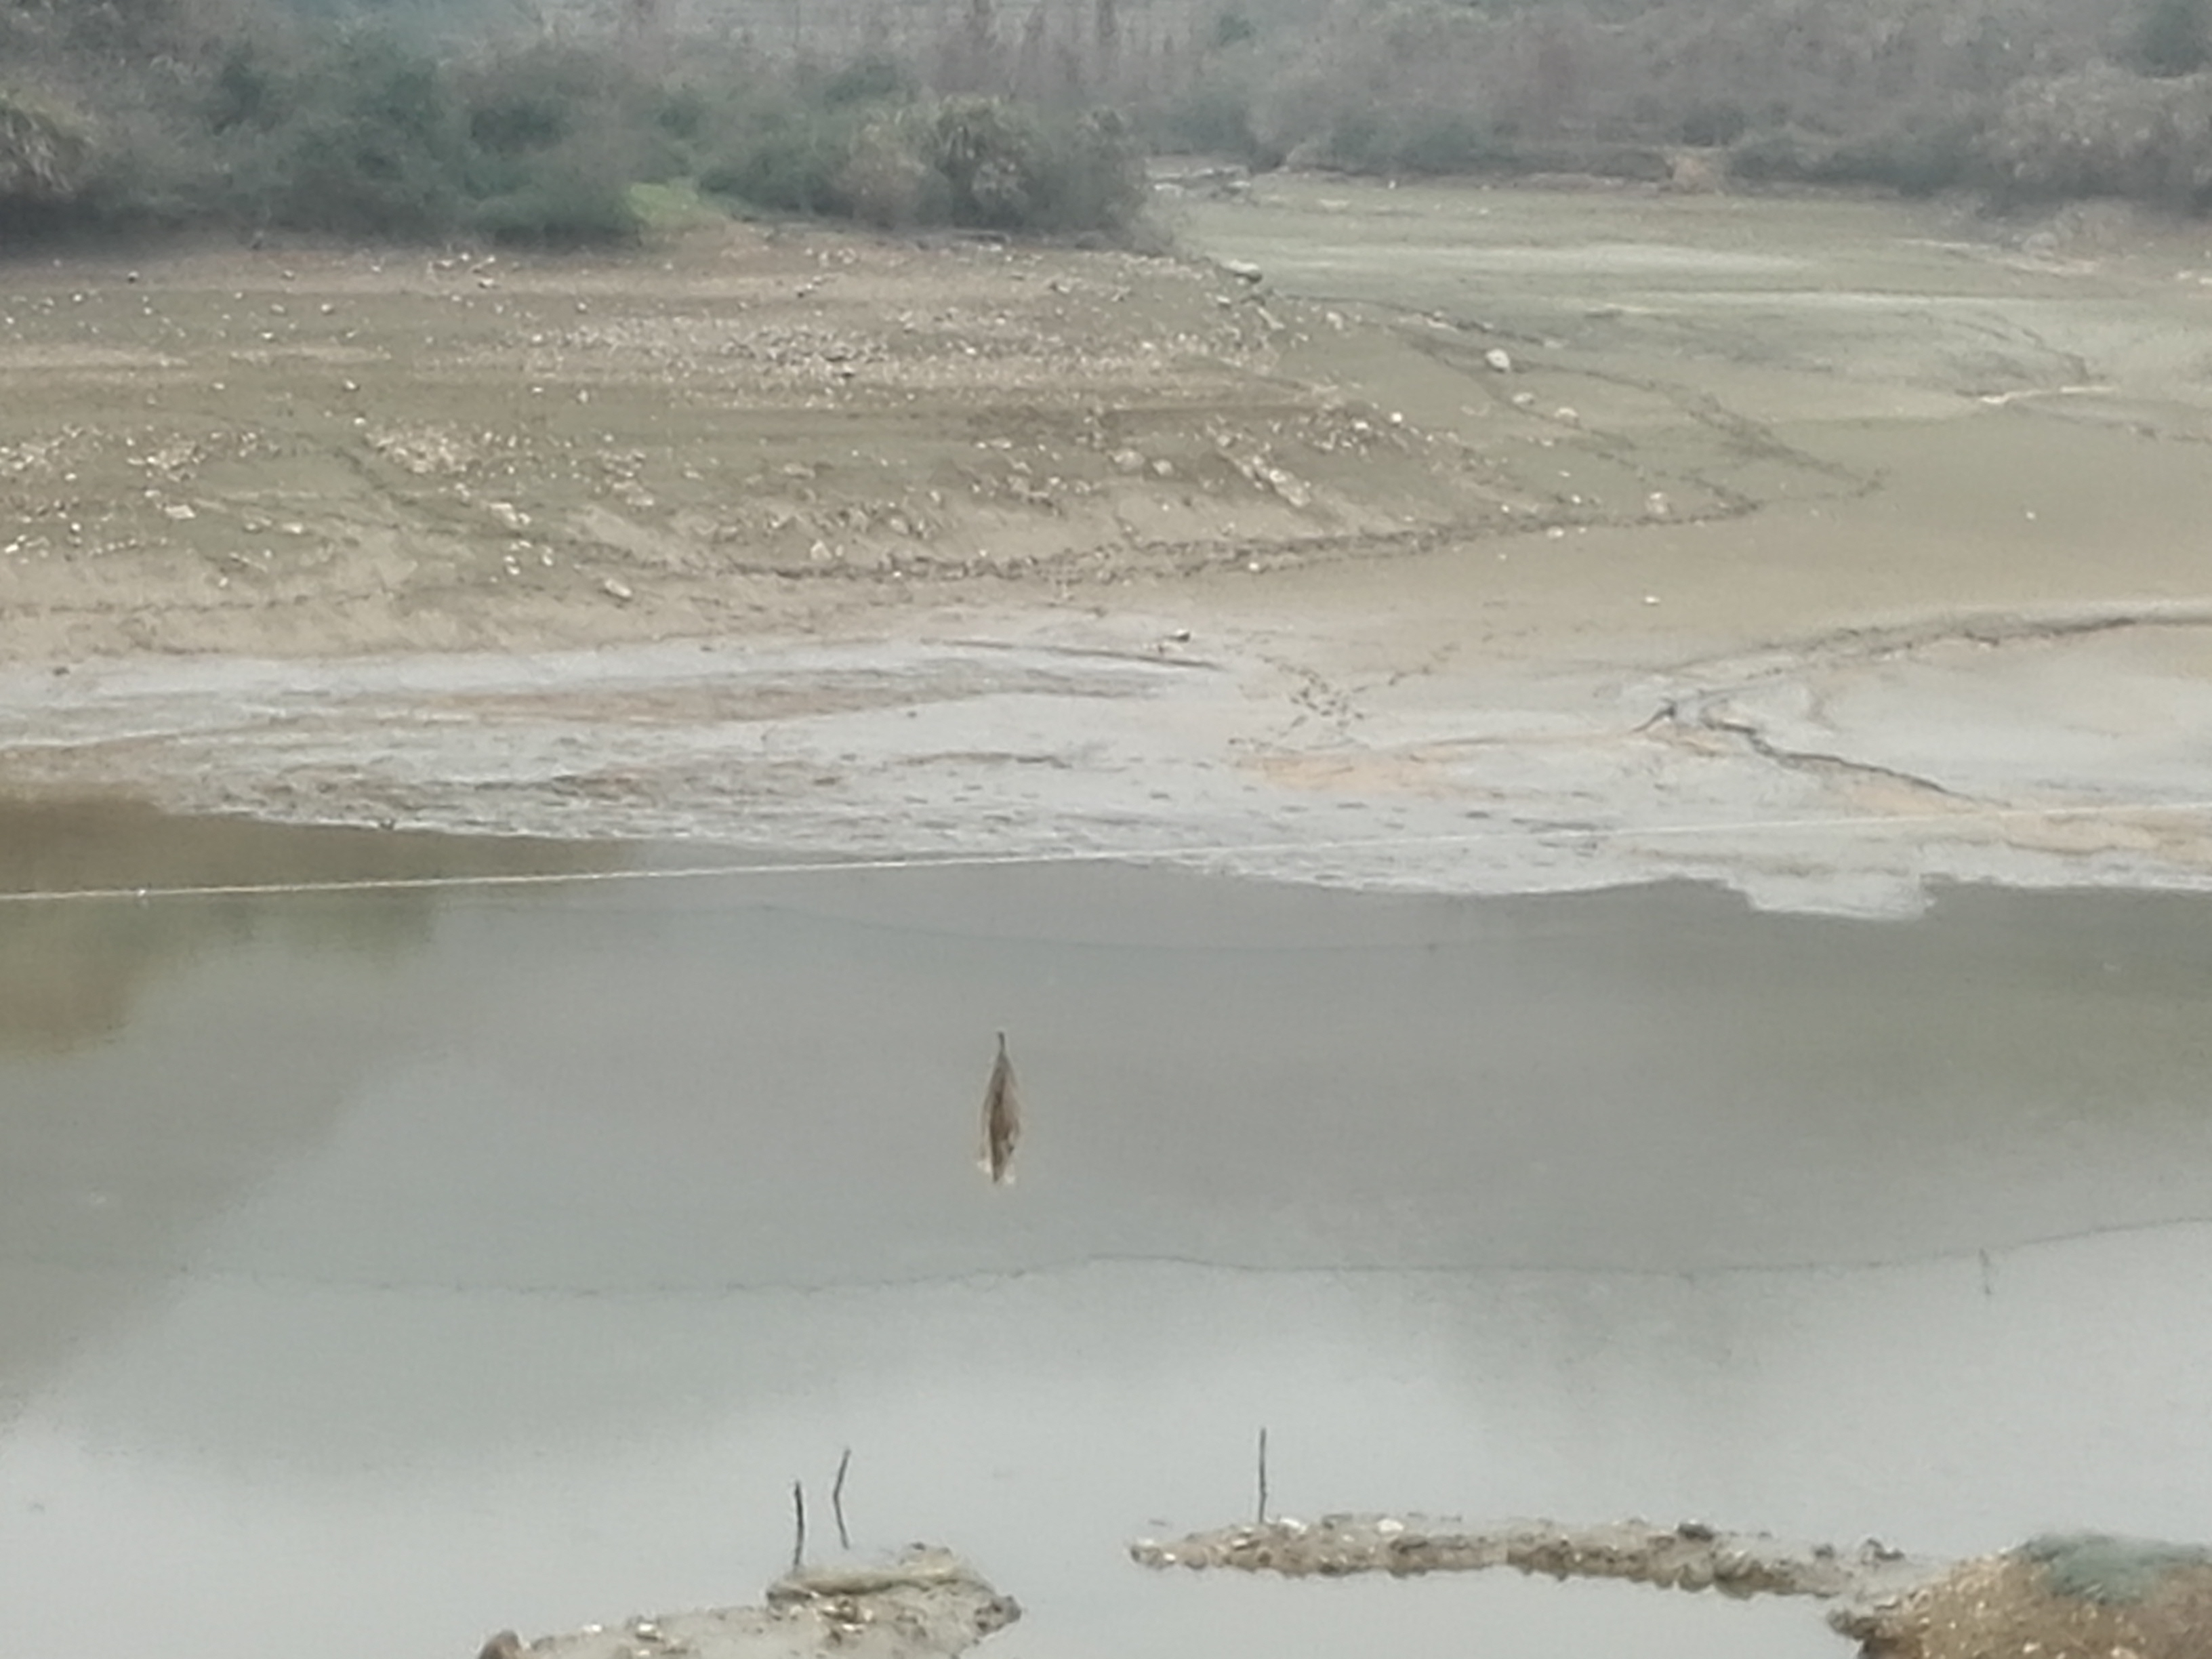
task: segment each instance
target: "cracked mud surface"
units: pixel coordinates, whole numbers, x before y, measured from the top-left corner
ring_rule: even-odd
[[[1932,878],[2199,886],[2212,879],[2212,595],[2203,526],[2212,520],[2212,248],[2153,223],[2069,219],[2054,255],[2024,257],[2016,231],[1889,204],[1373,187],[1287,178],[1175,208],[1191,249],[1261,266],[1256,285],[1209,264],[734,227],[621,264],[221,249],[5,268],[0,328],[0,782],[27,793],[125,788],[178,807],[588,837],[647,836],[867,856],[1146,856],[1298,878],[1438,890],[1535,890],[1669,876],[1722,879],[1778,907],[1908,909]]]

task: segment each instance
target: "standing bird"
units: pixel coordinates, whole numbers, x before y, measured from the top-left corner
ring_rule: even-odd
[[[998,1033],[998,1048],[985,1092],[982,1109],[982,1154],[980,1165],[995,1184],[1012,1185],[1012,1162],[1020,1132],[1020,1111],[1014,1074],[1007,1052],[1005,1033]]]

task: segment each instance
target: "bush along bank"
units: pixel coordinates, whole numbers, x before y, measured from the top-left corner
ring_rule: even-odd
[[[52,228],[210,224],[417,241],[471,237],[554,246],[623,243],[651,228],[672,201],[715,201],[732,210],[843,216],[888,227],[946,225],[1003,232],[1127,237],[1146,197],[1142,154],[1119,118],[1078,100],[1026,100],[982,91],[942,96],[890,58],[865,55],[839,68],[769,64],[728,47],[652,70],[617,37],[452,46],[389,27],[360,27],[206,0],[196,29],[179,32],[158,55],[91,47],[50,29],[30,52],[9,52],[10,11],[21,48],[26,6],[0,1],[0,235]]]
[[[1810,6],[1799,0],[1228,0],[1161,66],[1139,112],[1147,139],[1164,150],[1233,155],[1258,168],[1287,164],[1387,174],[1577,171],[1644,179],[1680,176],[1674,158],[1692,153],[1698,176],[1771,183],[1873,185],[1911,194],[1968,187],[2008,203],[2114,195],[2197,213],[2212,209],[2212,0],[2124,0],[2095,8],[2062,0],[1856,0],[1850,6]]]

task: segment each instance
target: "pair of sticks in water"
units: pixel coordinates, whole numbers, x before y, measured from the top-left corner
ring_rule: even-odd
[[[1005,1032],[997,1033],[997,1052],[988,1079],[982,1105],[981,1167],[995,1185],[1011,1185],[1013,1181],[1012,1161],[1021,1127],[1021,1114],[1014,1072],[1009,1057]],[[794,1481],[791,1489],[795,1525],[792,1572],[799,1572],[804,1563],[806,1542],[806,1513],[803,1482]],[[832,1489],[832,1505],[842,1547],[851,1548],[842,1508],[842,1492],[852,1454],[848,1448],[840,1460]],[[504,1659],[488,1650],[480,1659]]]

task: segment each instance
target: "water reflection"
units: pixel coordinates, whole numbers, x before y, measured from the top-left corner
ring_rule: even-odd
[[[109,896],[0,898],[0,1422],[31,1382],[110,1323],[139,1316],[196,1257],[198,1233],[313,1149],[348,1111],[360,1082],[389,1048],[415,998],[402,964],[430,939],[436,894],[403,890],[343,896],[134,898],[136,890],[571,872],[608,866],[606,849],[175,818],[127,801],[0,802],[0,895]]]
[[[1278,1505],[1680,1516],[1963,1550],[2060,1522],[2212,1536],[2212,1338],[2193,1310],[2212,1242],[2212,1125],[2201,1101],[2212,903],[1960,891],[1910,925],[1764,915],[1693,888],[1467,904],[1288,891],[1095,869],[845,874],[450,896],[421,908],[408,951],[360,955],[378,899],[246,901],[95,1046],[6,1058],[0,1360],[0,1552],[43,1589],[0,1605],[0,1646],[101,1645],[75,1591],[129,1560],[191,1658],[235,1646],[222,1611],[284,1583],[337,1652],[467,1651],[483,1632],[749,1595],[787,1548],[784,1489],[858,1448],[849,1503],[864,1548],[935,1534],[970,1548],[1034,1609],[1033,1640],[1058,1653],[1364,1652],[1390,1641],[1462,1644],[1476,1618],[1492,1652],[1804,1659],[1832,1648],[1806,1612],[1519,1585],[1264,1587],[1139,1577],[1116,1546],[1149,1522],[1210,1524],[1248,1504],[1252,1429],[1271,1425]],[[974,1170],[975,1084],[1001,1027],[1018,1045],[1029,1118],[1019,1186],[995,1193]]]
[[[128,799],[0,800],[0,895],[63,894],[532,872],[556,872],[606,867],[608,854],[557,842],[477,840],[337,828],[298,830],[242,820],[177,818]],[[115,902],[10,903],[0,914],[0,1047],[60,1051],[119,1030],[141,986],[165,964],[248,936],[257,926],[289,927],[359,953],[401,950],[423,938],[433,900],[427,893],[397,892],[379,903],[333,907],[306,902],[277,907],[246,902],[183,905]]]

